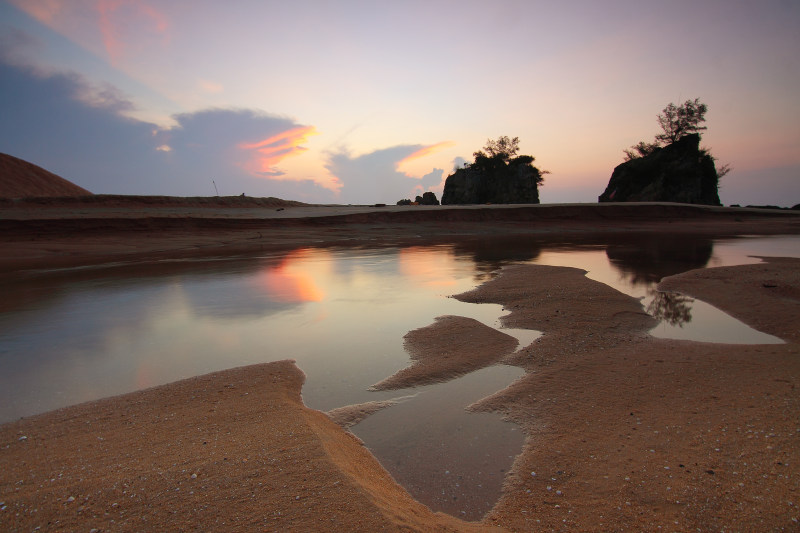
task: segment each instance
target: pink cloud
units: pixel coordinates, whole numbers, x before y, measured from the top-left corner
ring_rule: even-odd
[[[165,15],[152,6],[138,0],[98,0],[97,7],[100,29],[106,51],[112,64],[117,65],[129,49],[133,47],[139,48],[143,42],[151,41],[152,36],[163,42],[167,39],[168,21]],[[137,33],[135,38],[130,34],[134,31]]]
[[[244,151],[248,156],[248,161],[242,166],[254,175],[276,177],[282,174],[275,167],[279,162],[288,157],[301,154],[307,149],[301,145],[309,137],[317,134],[315,127],[311,126],[298,126],[256,142],[239,144],[238,148]]]

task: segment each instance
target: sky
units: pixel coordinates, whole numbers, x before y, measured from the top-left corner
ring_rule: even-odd
[[[549,171],[539,193],[543,203],[596,202],[627,147],[659,134],[656,117],[667,104],[698,98],[709,107],[702,145],[733,170],[720,181],[722,204],[794,206],[800,202],[800,6],[796,0],[567,0],[560,2],[529,0],[364,0],[231,0],[0,0],[0,151],[31,161],[95,193],[194,196],[230,195],[269,196],[315,203],[355,204],[394,203],[432,190],[440,199],[445,178],[491,139],[506,135],[520,138],[520,153],[535,156],[538,168]]]

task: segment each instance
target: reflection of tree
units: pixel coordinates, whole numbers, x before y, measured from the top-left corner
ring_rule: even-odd
[[[667,292],[654,292],[652,301],[647,306],[647,312],[656,318],[665,321],[674,326],[676,325],[682,327],[683,324],[691,322],[691,304],[694,300],[686,296],[677,293]]]
[[[626,280],[633,285],[648,285],[659,282],[663,277],[691,270],[705,267],[713,254],[713,241],[707,238],[684,235],[661,235],[657,237],[649,236],[635,236],[620,242],[609,243],[606,251],[610,264],[615,267]]]

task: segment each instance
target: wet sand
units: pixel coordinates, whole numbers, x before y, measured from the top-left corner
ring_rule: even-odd
[[[580,270],[549,267],[519,267],[506,270],[499,278],[461,297],[469,301],[500,301],[512,312],[505,323],[542,330],[545,334],[516,360],[529,374],[509,388],[471,407],[478,410],[499,410],[528,430],[528,441],[506,482],[506,495],[489,515],[511,530],[559,529],[565,526],[571,530],[655,530],[659,525],[669,530],[790,530],[796,527],[798,484],[797,410],[799,406],[800,348],[790,337],[785,345],[726,345],[657,339],[645,334],[653,323],[634,300],[583,277]],[[788,324],[797,330],[800,302],[794,295],[799,260],[762,264],[759,279],[777,279],[787,290],[760,294],[764,322]],[[710,269],[727,287],[703,293],[707,301],[734,315],[741,307],[727,307],[728,294],[741,291],[749,281],[738,273],[751,267]],[[683,278],[668,279],[671,290],[682,290]]]
[[[435,319],[433,324],[412,331],[405,335],[404,340],[405,349],[409,354],[412,364],[372,386],[371,390],[393,390],[446,381],[499,362],[516,350],[518,343],[517,339],[485,325],[474,319],[456,316],[442,316]]]
[[[356,439],[324,414],[304,407],[300,399],[303,373],[288,361],[230,370],[0,425],[0,530],[245,530],[466,531],[474,529],[606,531],[627,530],[790,530],[798,528],[798,421],[800,370],[800,260],[780,259],[754,265],[694,271],[665,279],[662,287],[704,299],[754,327],[784,339],[784,345],[726,345],[657,339],[646,335],[653,322],[639,302],[567,267],[513,266],[475,290],[458,297],[466,301],[501,303],[509,312],[505,326],[542,330],[543,337],[509,357],[505,343],[487,333],[480,341],[503,353],[504,360],[525,368],[526,375],[506,389],[472,405],[471,410],[497,410],[526,430],[527,441],[505,481],[503,497],[480,523],[468,523],[427,509],[409,496]],[[544,241],[598,232],[691,233],[715,235],[800,233],[800,218],[795,214],[668,206],[576,206],[407,210],[378,208],[288,219],[252,215],[232,221],[208,211],[195,216],[145,217],[63,212],[56,217],[2,210],[1,267],[10,283],[27,268],[86,264],[306,245],[456,241],[462,237],[537,233]],[[453,373],[450,356],[443,371],[423,342],[416,344],[415,359],[431,363],[423,374]],[[449,334],[446,321],[430,326],[440,336]]]

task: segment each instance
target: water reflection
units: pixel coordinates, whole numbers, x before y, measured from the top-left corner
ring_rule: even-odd
[[[447,383],[420,387],[412,390],[395,391],[395,394],[415,394],[412,398],[370,416],[351,429],[381,461],[383,465],[413,496],[433,509],[469,520],[476,520],[488,512],[500,496],[505,474],[523,445],[524,433],[514,424],[502,421],[499,416],[488,413],[475,413],[464,410],[467,406],[507,386],[522,374],[521,369],[500,365],[479,370]]]
[[[637,298],[664,322],[653,333],[660,336],[731,343],[730,328],[738,335],[753,331],[701,302],[653,291],[659,277],[702,266],[756,262],[748,254],[798,255],[798,237],[735,239],[712,243],[706,238],[681,237],[664,240],[635,238],[625,241],[545,244],[536,239],[465,240],[453,245],[374,250],[304,249],[276,255],[159,262],[64,270],[4,280],[0,305],[0,361],[5,369],[0,378],[0,421],[77,402],[125,392],[215,370],[276,359],[295,358],[309,376],[304,396],[309,405],[324,410],[363,401],[363,391],[407,364],[401,341],[407,331],[429,325],[437,315],[465,315],[497,328],[501,307],[463,304],[445,296],[468,290],[503,265],[524,262],[582,267],[589,276]],[[753,337],[745,342],[776,342],[776,338]]]
[[[497,270],[508,264],[530,262],[536,259],[541,252],[543,244],[537,239],[527,238],[523,236],[505,237],[506,238],[495,236],[491,238],[465,240],[453,244],[452,249],[455,256],[474,265],[476,285],[482,283],[494,276]]]
[[[270,299],[281,302],[295,303],[323,301],[325,295],[314,279],[319,276],[309,268],[327,263],[323,261],[314,260],[312,250],[302,249],[287,254],[277,266],[265,268],[258,277],[260,283],[267,292]]]
[[[714,245],[712,240],[701,236],[677,235],[638,236],[621,243],[612,243],[605,249],[608,260],[631,285],[648,286],[659,282],[662,278],[689,270],[706,267],[713,254]]]
[[[658,319],[665,322],[671,326],[676,326],[681,327],[685,324],[691,322],[692,318],[691,312],[693,299],[677,293],[652,291],[652,300],[646,305],[646,310],[649,314]]]
[[[323,410],[363,401],[366,388],[405,366],[408,358],[402,348],[402,336],[410,330],[428,325],[440,314],[463,314],[494,326],[501,307],[472,307],[445,296],[474,287],[471,264],[457,259],[450,249],[440,247],[408,250],[299,250],[283,255],[204,261],[178,261],[58,272],[10,281],[3,287],[5,308],[0,309],[0,361],[5,369],[0,378],[0,421],[78,402],[134,390],[216,370],[253,363],[293,358],[308,375],[304,398],[308,405]]]
[[[0,315],[0,421],[232,367],[290,358],[308,375],[302,398],[308,406],[325,411],[341,406],[391,398],[396,392],[367,392],[369,387],[409,364],[401,340],[408,331],[430,325],[439,315],[461,315],[499,329],[502,306],[465,304],[447,296],[469,290],[503,266],[514,263],[552,264],[586,269],[590,277],[637,298],[664,321],[653,334],[719,342],[774,342],[765,336],[734,337],[754,331],[699,301],[654,292],[654,284],[663,276],[707,265],[739,264],[758,260],[746,257],[754,249],[764,255],[800,256],[798,238],[744,239],[720,242],[682,237],[665,240],[634,238],[621,241],[591,240],[551,243],[516,236],[512,238],[463,240],[450,245],[396,249],[300,249],[284,254],[118,265],[30,274],[2,281]],[[362,431],[384,418],[414,406],[410,404],[387,409],[354,431]],[[466,404],[450,391],[440,401],[450,400],[460,413]],[[387,443],[388,454],[404,453],[403,448]],[[481,427],[478,416],[469,415],[469,426]],[[520,345],[528,345],[537,334],[529,332]],[[503,450],[498,457],[510,465],[509,451]],[[492,466],[493,473],[507,467]],[[459,382],[470,384],[469,375]],[[771,253],[776,242],[779,252]]]

